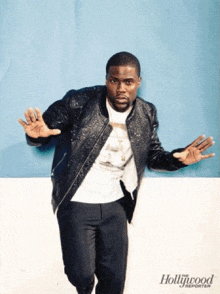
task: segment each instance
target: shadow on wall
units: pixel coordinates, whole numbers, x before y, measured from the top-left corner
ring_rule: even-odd
[[[1,155],[1,164],[0,177],[49,177],[50,175],[53,156],[55,145],[55,139],[48,144],[44,147],[34,147],[28,146],[25,141],[11,146],[2,150]]]

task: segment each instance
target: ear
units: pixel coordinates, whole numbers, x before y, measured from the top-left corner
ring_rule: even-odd
[[[138,80],[138,87],[140,87],[141,83],[142,77],[139,77]]]

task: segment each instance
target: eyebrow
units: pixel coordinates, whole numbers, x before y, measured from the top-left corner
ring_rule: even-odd
[[[122,79],[123,81],[134,80],[136,80],[132,77],[130,77]],[[120,79],[116,77],[111,75],[109,78],[113,78],[117,80],[118,80]]]

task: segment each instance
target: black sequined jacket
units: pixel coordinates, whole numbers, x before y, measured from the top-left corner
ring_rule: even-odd
[[[53,184],[52,201],[54,212],[61,205],[67,204],[73,196],[91,167],[112,130],[112,126],[109,124],[108,113],[106,107],[106,86],[97,86],[78,90],[72,90],[67,93],[62,100],[57,101],[48,108],[43,115],[44,120],[50,129],[61,129],[61,134],[57,136],[57,140],[52,168],[51,176]],[[156,116],[156,110],[153,104],[147,102],[137,97],[132,110],[126,120],[127,129],[136,166],[138,179],[138,186],[134,193],[134,201],[121,182],[121,184],[126,200],[126,210],[129,223],[132,217],[141,180],[146,166],[150,169],[155,169],[173,171],[185,166],[171,155],[173,152],[164,151],[158,138],[157,133],[158,122]],[[41,146],[47,144],[52,137],[34,139],[27,136],[27,141],[29,145],[36,146]]]

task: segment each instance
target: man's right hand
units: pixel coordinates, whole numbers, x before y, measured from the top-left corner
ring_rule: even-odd
[[[48,137],[52,135],[59,135],[61,132],[61,130],[57,129],[49,129],[43,119],[42,114],[39,108],[35,108],[35,113],[34,110],[31,108],[30,108],[26,111],[25,111],[24,115],[26,119],[26,122],[19,118],[18,121],[23,127],[25,132],[27,133],[27,135],[33,138],[46,137]]]

